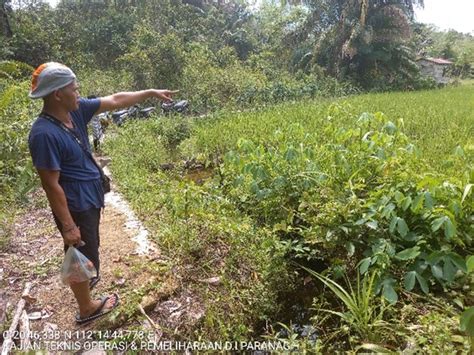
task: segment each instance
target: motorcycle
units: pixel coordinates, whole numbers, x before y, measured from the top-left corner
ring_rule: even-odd
[[[161,105],[162,113],[168,115],[174,113],[179,113],[181,114],[186,113],[189,107],[189,103],[188,100],[184,100],[176,101],[170,100],[172,101],[164,102]]]
[[[113,112],[111,116],[113,121],[117,126],[121,126],[127,119],[142,119],[147,118],[155,111],[155,107],[151,106],[152,107],[147,107],[142,109],[139,105],[135,105],[125,109],[118,111]]]
[[[111,122],[120,127],[129,119],[148,119],[155,110],[153,106],[142,108],[138,105],[135,105],[128,108],[113,112],[104,112],[93,117],[91,121],[94,151],[98,151],[101,143],[105,134],[105,130]],[[189,106],[188,100],[180,100],[178,101],[173,101],[163,102],[161,105],[161,113],[164,115],[170,115],[175,113],[182,114],[187,113]]]
[[[133,106],[119,111],[112,112],[112,118],[113,122],[119,126],[123,124],[127,119],[134,119],[147,118],[155,111],[155,107],[147,107],[142,109],[138,104]],[[171,100],[170,101],[164,102],[161,105],[162,114],[168,115],[174,113],[178,113],[182,114],[186,112],[189,106],[189,102],[186,100],[175,101]]]

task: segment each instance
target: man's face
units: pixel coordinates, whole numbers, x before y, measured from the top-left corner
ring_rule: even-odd
[[[61,101],[67,109],[69,111],[74,111],[78,109],[79,107],[79,87],[78,83],[75,81],[70,84],[58,90],[58,96],[61,100]]]

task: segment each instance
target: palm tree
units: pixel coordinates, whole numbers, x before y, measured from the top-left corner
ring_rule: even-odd
[[[299,1],[281,1],[286,5],[293,5],[297,3],[310,9],[306,23],[295,31],[299,38],[305,37],[313,40],[314,48],[312,53],[314,62],[323,65],[332,74],[336,76],[345,76],[349,74],[359,76],[374,70],[387,70],[394,66],[394,59],[403,60],[408,60],[406,43],[410,36],[410,27],[413,19],[415,6],[424,6],[423,0],[303,0]]]

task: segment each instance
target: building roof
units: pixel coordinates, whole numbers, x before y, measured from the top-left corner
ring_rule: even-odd
[[[449,65],[453,64],[453,62],[445,59],[439,58],[420,58],[416,61],[425,60],[436,64],[445,65]]]

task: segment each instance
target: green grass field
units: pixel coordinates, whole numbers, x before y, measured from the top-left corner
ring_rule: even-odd
[[[419,351],[447,352],[468,350],[469,340],[459,328],[459,313],[471,306],[474,298],[472,265],[474,226],[473,184],[474,180],[474,85],[423,92],[368,94],[343,99],[288,103],[252,112],[222,113],[199,119],[176,117],[129,123],[105,147],[112,160],[112,168],[116,182],[151,230],[156,241],[173,260],[182,277],[188,280],[218,275],[222,281],[219,287],[212,289],[192,281],[183,286],[198,295],[206,305],[204,320],[190,332],[208,340],[242,340],[264,336],[292,341],[300,346],[325,351],[356,349],[369,343],[378,345],[374,349],[403,350],[409,342]],[[324,275],[312,281],[317,290],[312,308],[307,305],[308,321],[320,336],[315,343],[287,325],[285,335],[276,330],[291,296],[302,292],[308,275],[299,265],[323,265]],[[181,162],[193,158],[209,167],[201,172],[206,179],[203,184],[195,184]],[[342,293],[321,290],[321,280],[347,292],[358,303],[357,307]],[[178,168],[168,173],[160,171],[160,163],[174,161]],[[359,274],[362,281],[358,287],[355,281]],[[353,282],[348,287],[343,275]]]
[[[296,122],[302,124],[308,133],[319,134],[327,118],[328,107],[340,104],[347,113],[341,120],[341,124],[349,123],[357,118],[363,112],[382,112],[396,124],[403,120],[404,131],[422,151],[423,158],[427,159],[435,166],[442,167],[444,158],[453,153],[458,145],[465,149],[471,163],[474,153],[474,84],[439,90],[401,93],[366,94],[345,99],[313,101],[284,104],[258,113],[243,113],[219,116],[215,119],[197,125],[195,137],[200,152],[225,151],[234,146],[240,137],[263,142],[270,139],[275,131]]]

